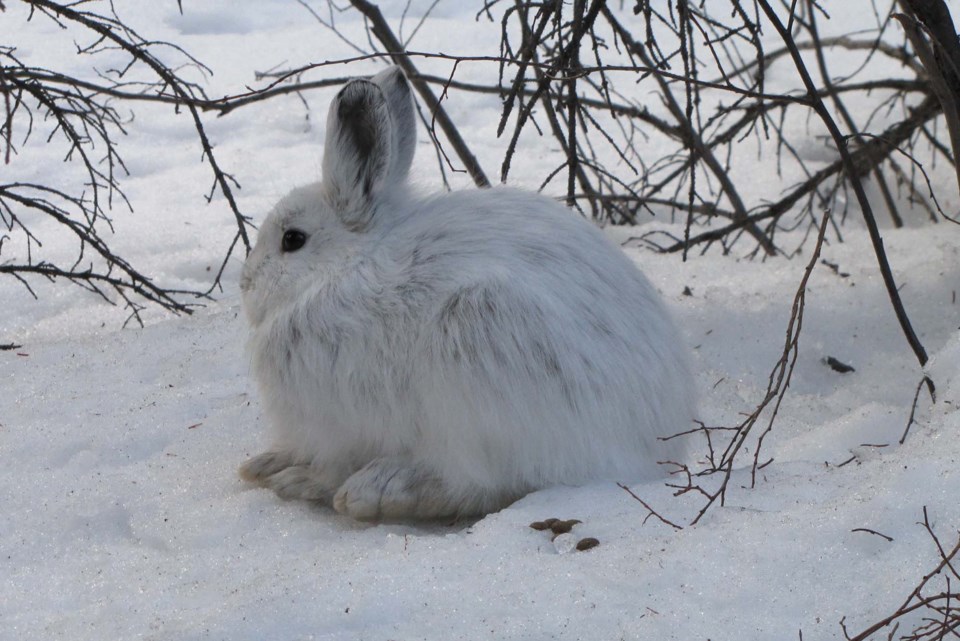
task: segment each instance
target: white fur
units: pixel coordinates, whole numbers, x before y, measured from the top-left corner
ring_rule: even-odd
[[[658,440],[689,428],[693,417],[693,386],[682,341],[654,289],[623,253],[589,222],[546,197],[503,187],[417,198],[403,184],[412,156],[415,126],[410,90],[395,68],[368,81],[351,81],[331,104],[322,183],[294,190],[269,214],[243,270],[243,301],[252,329],[250,346],[265,411],[274,430],[273,448],[242,466],[240,475],[286,496],[321,500],[358,519],[424,519],[490,512],[537,488],[603,478],[636,479],[659,474],[658,461],[683,459],[682,439]],[[307,243],[297,251],[281,252],[281,237],[291,228],[306,233]],[[363,113],[350,113],[356,104],[365,105]]]

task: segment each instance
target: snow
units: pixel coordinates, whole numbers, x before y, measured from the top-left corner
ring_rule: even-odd
[[[716,506],[696,525],[676,530],[656,520],[623,489],[607,483],[542,490],[485,519],[445,526],[358,524],[326,508],[280,500],[237,479],[236,466],[265,445],[265,428],[249,373],[237,287],[239,258],[230,263],[218,298],[187,318],[148,310],[146,327],[121,329],[126,312],[67,284],[38,285],[35,301],[13,279],[0,280],[0,342],[22,345],[0,356],[0,639],[742,639],[841,639],[840,618],[855,632],[892,613],[940,558],[921,521],[924,505],[939,536],[952,545],[959,527],[960,311],[958,304],[960,228],[946,223],[884,230],[884,240],[908,311],[932,359],[926,370],[937,383],[937,403],[921,394],[915,423],[901,446],[920,372],[893,316],[866,234],[852,217],[844,229],[845,241],[825,244],[822,255],[848,276],[819,265],[810,281],[796,373],[763,454],[773,459],[750,490],[750,454],[734,473],[725,507]],[[713,252],[684,261],[627,243],[627,250],[659,287],[693,347],[704,421],[712,425],[733,425],[759,401],[782,345],[793,296],[807,256],[752,261]],[[233,233],[233,219],[222,199],[202,200],[212,181],[187,119],[163,106],[140,105],[120,146],[132,174],[123,180],[136,212],[114,210],[116,247],[159,281],[176,286],[207,286]],[[125,9],[139,32],[180,44],[215,70],[205,85],[211,95],[241,92],[256,71],[352,54],[293,2],[185,2],[182,17],[172,1]],[[260,221],[276,197],[318,175],[323,116],[330,91],[309,94],[309,112],[293,96],[241,109],[223,118],[204,116],[220,160],[240,181],[239,206]],[[70,73],[87,69],[55,26],[38,15],[28,24],[21,3],[7,1],[0,39]],[[503,141],[496,141],[497,102],[493,97],[454,96],[449,107],[486,168],[498,167]],[[499,27],[473,23],[473,10],[448,8],[438,18],[443,28],[421,28],[417,48],[477,53]],[[5,180],[70,175],[60,152],[33,141],[3,171]],[[674,523],[688,524],[703,504],[692,495],[676,498],[660,481],[629,488]],[[528,524],[551,517],[583,521],[557,542]],[[431,189],[439,183],[432,151],[422,143],[415,166],[416,178]],[[529,168],[557,151],[537,140],[511,175],[536,180]],[[934,175],[945,206],[955,201],[949,172]],[[360,35],[363,22],[345,12],[337,24]],[[840,375],[822,362],[830,355],[856,368]],[[596,537],[601,545],[583,553],[569,548],[583,537]],[[780,179],[762,162],[757,190]],[[334,69],[333,74],[367,74],[373,63]],[[405,2],[385,3],[385,14],[398,21]],[[50,252],[71,251],[48,229]],[[623,242],[645,229],[609,229]],[[658,220],[647,227],[679,232],[680,227]],[[782,236],[786,246],[799,244],[800,236]],[[483,71],[466,65],[463,80]]]

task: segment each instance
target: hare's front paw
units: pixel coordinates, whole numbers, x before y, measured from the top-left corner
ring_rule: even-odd
[[[285,469],[295,465],[295,460],[291,453],[280,451],[269,451],[253,457],[241,465],[238,471],[241,478],[245,481],[265,485],[266,479]]]
[[[263,484],[274,491],[280,497],[286,499],[297,499],[319,501],[329,504],[336,485],[323,471],[304,465],[295,465],[287,468],[268,477]]]
[[[291,453],[276,451],[270,451],[251,458],[240,467],[239,474],[242,479],[272,490],[281,498],[320,501],[329,504],[332,498],[333,492],[342,482],[346,475],[333,468],[321,469],[312,466],[299,464]]]
[[[457,511],[455,504],[440,481],[429,472],[402,459],[380,458],[374,460],[350,476],[334,496],[333,505],[337,511],[358,520],[367,521],[417,519],[435,519],[454,515]]]

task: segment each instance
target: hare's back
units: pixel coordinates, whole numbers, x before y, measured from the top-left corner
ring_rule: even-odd
[[[660,315],[662,306],[650,283],[624,253],[591,222],[555,201],[535,193],[509,188],[498,188],[451,193],[429,200],[411,216],[408,232],[413,235],[411,260],[419,278],[444,284],[442,290],[491,282],[510,288],[516,287],[534,298],[560,297],[554,303],[564,306],[601,304],[605,309],[647,307],[647,314]]]

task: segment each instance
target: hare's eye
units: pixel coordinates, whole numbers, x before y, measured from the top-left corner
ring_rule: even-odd
[[[296,251],[303,247],[307,238],[305,234],[298,230],[286,230],[282,238],[281,248],[283,252],[291,252]]]

